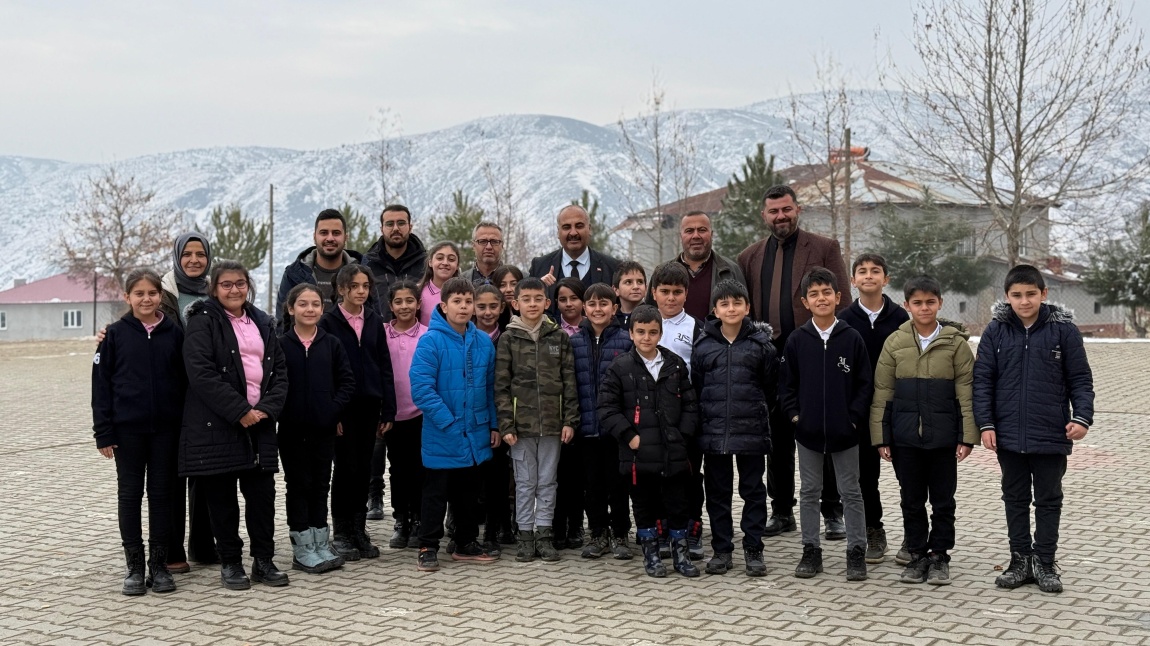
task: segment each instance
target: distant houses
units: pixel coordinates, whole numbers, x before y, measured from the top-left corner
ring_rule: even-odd
[[[29,282],[17,279],[12,287],[0,292],[0,341],[46,340],[94,336],[96,331],[123,315],[127,307],[121,293],[111,285],[111,281],[102,281],[99,291],[67,274],[59,274],[45,279]]]

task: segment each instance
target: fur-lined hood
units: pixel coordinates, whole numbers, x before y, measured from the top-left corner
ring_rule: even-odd
[[[1073,310],[1059,303],[1047,302],[1040,306],[1037,322],[1044,322],[1048,321],[1056,323],[1072,323],[1074,318]],[[992,320],[1010,324],[1013,311],[1009,303],[1005,301],[997,301],[992,307]],[[1018,320],[1016,314],[1013,320]]]

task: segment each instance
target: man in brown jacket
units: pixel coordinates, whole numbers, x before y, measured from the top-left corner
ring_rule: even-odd
[[[813,267],[825,267],[834,274],[839,285],[850,285],[839,243],[835,240],[799,229],[800,206],[795,193],[788,185],[770,187],[764,195],[762,217],[772,235],[753,244],[739,254],[737,262],[745,278],[751,301],[753,319],[770,323],[780,357],[789,334],[812,318],[810,312],[802,305],[800,283],[804,274]],[[796,529],[793,511],[795,504],[795,427],[773,402],[770,417],[772,445],[767,478],[768,492],[772,500],[772,515],[764,535],[771,536]],[[828,463],[824,469],[822,513],[826,522],[826,539],[845,540],[846,533],[832,465]],[[848,289],[842,296],[837,311],[845,310],[852,300]]]

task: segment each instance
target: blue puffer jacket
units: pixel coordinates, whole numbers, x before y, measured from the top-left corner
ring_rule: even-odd
[[[608,368],[615,358],[630,351],[633,345],[628,332],[614,320],[605,328],[596,344],[593,329],[589,321],[583,320],[579,332],[570,338],[574,357],[581,420],[579,432],[581,437],[599,437],[602,433],[599,424],[597,405],[599,389]]]
[[[484,462],[492,457],[490,432],[498,427],[494,397],[495,348],[487,334],[480,332],[470,321],[464,334],[457,332],[436,308],[431,318],[429,328],[420,339],[413,356],[410,372],[412,402],[423,412],[422,457],[425,468],[440,469],[463,468]]]
[[[974,367],[973,412],[980,430],[995,430],[998,447],[1011,452],[1070,455],[1074,443],[1066,437],[1066,425],[1072,420],[1088,428],[1093,423],[1094,397],[1092,376],[1081,335],[1073,321],[1073,314],[1057,304],[1042,304],[1035,323],[1027,330],[1007,302],[998,302],[993,309],[993,318],[981,337]]]
[[[721,322],[717,320],[708,321],[692,355],[692,381],[698,394],[700,425],[700,447],[705,454],[767,455],[771,449],[768,401],[773,400],[777,393],[776,352],[771,339],[771,326],[766,323],[754,323],[747,316],[734,342],[729,342],[723,335]]]

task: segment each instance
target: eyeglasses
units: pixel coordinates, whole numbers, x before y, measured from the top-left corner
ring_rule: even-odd
[[[481,239],[479,240],[475,240],[473,241],[476,246],[485,247],[489,246],[492,247],[498,247],[503,244],[503,240],[491,239]]]
[[[218,287],[226,291],[231,291],[233,288],[243,290],[248,287],[248,282],[245,280],[238,280],[236,281],[222,281],[218,283]]]
[[[395,221],[386,221],[382,222],[382,227],[387,229],[400,228],[406,227],[409,223],[405,220],[397,220]]]

